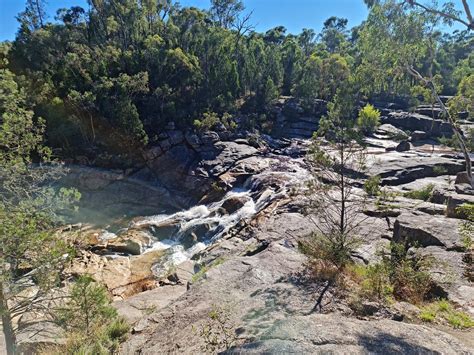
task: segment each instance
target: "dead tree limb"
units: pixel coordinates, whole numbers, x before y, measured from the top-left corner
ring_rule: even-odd
[[[458,140],[461,150],[464,156],[466,167],[466,172],[473,187],[474,183],[472,176],[472,164],[471,160],[462,131],[456,123],[443,102],[438,94],[433,80],[426,78],[420,74],[417,70],[410,66],[407,66],[408,73],[421,82],[430,90],[433,96],[436,100],[440,107],[444,116],[452,128],[455,135]]]
[[[474,30],[474,20],[469,6],[466,0],[462,0],[463,5],[464,9],[467,19],[467,21],[459,17],[449,13],[435,9],[436,8],[429,7],[418,2],[413,0],[406,0],[410,5],[419,7],[428,12],[459,23],[467,27],[468,30]]]

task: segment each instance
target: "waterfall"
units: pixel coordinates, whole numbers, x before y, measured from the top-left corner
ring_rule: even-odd
[[[268,169],[252,176],[239,188],[235,188],[228,192],[218,201],[211,203],[194,206],[188,209],[172,213],[161,213],[145,217],[140,217],[129,223],[126,228],[117,229],[105,228],[97,238],[107,245],[108,241],[126,236],[128,232],[136,232],[146,238],[140,241],[142,253],[164,251],[164,256],[158,260],[153,268],[156,275],[160,276],[171,267],[191,258],[233,230],[251,220],[260,212],[276,201],[286,199],[294,188],[302,185],[309,177],[308,170],[303,159],[298,159],[279,156],[270,156],[271,165]],[[106,255],[111,258],[127,256],[123,254],[112,252]],[[143,243],[147,238],[149,242]]]
[[[159,250],[167,250],[165,257],[154,266],[154,274],[161,274],[171,267],[189,259],[226,234],[242,221],[249,220],[273,201],[283,196],[286,193],[282,191],[276,192],[271,188],[267,188],[255,198],[251,189],[242,188],[231,190],[219,201],[206,205],[198,205],[187,210],[168,215],[163,214],[147,217],[133,224],[131,228],[147,228],[158,240],[144,253]],[[230,213],[223,207],[232,200],[237,202],[236,210]],[[161,228],[171,232],[167,234],[160,234]]]
[[[296,159],[289,161],[284,161],[280,170],[277,165],[275,170],[269,171],[253,176],[240,188],[235,188],[229,192],[219,201],[205,205],[193,206],[187,210],[169,214],[160,214],[144,218],[133,223],[131,228],[146,229],[156,240],[153,245],[144,253],[159,250],[166,250],[166,256],[154,266],[154,274],[161,274],[171,267],[191,258],[212,243],[226,235],[229,231],[240,223],[251,220],[254,216],[275,201],[288,197],[290,189],[301,184],[308,179],[308,172],[301,161]]]

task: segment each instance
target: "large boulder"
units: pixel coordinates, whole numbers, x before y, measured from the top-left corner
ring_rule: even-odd
[[[451,194],[450,194],[447,200],[447,215],[448,217],[459,218],[466,218],[466,216],[462,213],[458,211],[458,207],[459,207],[464,204],[474,204],[474,195],[468,195],[453,193]]]
[[[422,178],[431,177],[439,176],[439,170],[441,167],[446,174],[452,175],[464,170],[464,165],[462,160],[455,159],[447,157],[424,154],[413,152],[409,152],[402,154],[395,152],[389,152],[379,156],[369,168],[369,172],[370,176],[377,175],[381,177],[383,185],[399,185],[409,183]]]
[[[383,124],[376,128],[376,133],[391,138],[395,138],[408,139],[409,137],[404,131],[390,124]]]
[[[408,110],[410,105],[409,104],[410,98],[407,96],[393,96],[389,97],[385,96],[378,97],[373,97],[370,102],[376,107],[382,110]]]
[[[470,184],[464,183],[462,184],[455,184],[455,189],[456,193],[463,195],[474,195],[474,189],[472,185]]]
[[[442,109],[439,107],[434,107],[430,105],[419,105],[415,110],[416,113],[436,119],[440,118],[440,117],[442,113]]]
[[[115,256],[111,257],[105,256],[101,256],[88,252],[82,252],[80,256],[74,259],[66,272],[72,275],[93,275],[96,280],[104,284],[114,297],[116,299],[123,299],[146,290],[155,288],[158,285],[152,271],[152,266],[162,258],[165,252],[161,250],[147,252],[141,255],[128,257],[122,256]]]
[[[114,302],[114,306],[117,310],[119,315],[125,318],[130,324],[134,325],[150,313],[161,309],[169,305],[173,301],[183,295],[186,291],[186,286],[182,285],[166,285],[155,289],[146,291],[133,296],[125,300],[121,300]]]
[[[442,288],[444,295],[440,294],[439,289],[437,293],[461,306],[472,315],[474,315],[474,286],[469,276],[469,266],[466,262],[466,254],[463,252],[449,251],[441,247],[431,246],[420,251],[425,255],[433,258],[434,262],[429,265],[429,271],[431,276],[438,286]]]
[[[430,117],[415,113],[401,112],[391,112],[386,116],[382,116],[382,122],[391,124],[397,128],[415,131],[423,131],[433,137],[450,137],[454,134],[450,124],[442,120],[437,119],[433,119]]]
[[[258,155],[258,150],[255,148],[245,144],[240,144],[233,142],[219,142],[214,145],[221,151],[212,159],[208,159],[201,162],[200,165],[213,176],[217,176],[222,174],[227,171],[239,161],[252,156]]]
[[[393,242],[410,242],[421,247],[438,246],[450,250],[463,250],[463,245],[459,233],[460,224],[458,220],[437,215],[417,214],[411,214],[407,213],[399,216],[394,224],[393,237]]]
[[[278,100],[276,110],[276,117],[275,124],[273,127],[273,134],[280,137],[304,139],[310,138],[318,128],[320,118],[327,113],[327,102],[323,100],[318,99],[305,103],[304,108],[301,104],[299,100],[291,97],[283,97]]]
[[[194,181],[188,177],[192,168],[197,166],[197,162],[199,158],[197,153],[184,144],[180,144],[169,148],[165,153],[153,160],[148,162],[146,168],[136,174],[135,177],[150,180],[154,179],[159,181],[161,185],[165,186],[169,189],[179,191],[197,188],[200,186],[200,176],[194,176]]]
[[[312,137],[313,133],[316,130],[312,129],[308,129],[292,127],[290,127],[285,129],[285,136],[290,138],[307,139]]]
[[[107,241],[105,248],[106,250],[111,252],[124,254],[135,255],[139,255],[143,253],[145,249],[150,247],[153,243],[153,239],[151,235],[143,231],[135,230],[129,230],[127,233],[118,237]]]
[[[409,151],[411,148],[411,144],[406,140],[402,141],[395,147],[395,149],[398,152],[402,152]]]
[[[204,146],[210,146],[218,142],[219,142],[220,138],[218,134],[218,133],[211,131],[207,131],[200,135],[200,139]]]
[[[202,142],[198,135],[194,133],[190,132],[187,132],[185,135],[186,142],[194,149],[196,150],[200,148],[202,144]]]
[[[231,214],[235,212],[244,206],[250,199],[249,197],[243,196],[234,196],[227,199],[223,202],[222,207],[227,213]]]
[[[155,159],[163,154],[163,149],[158,145],[151,147],[144,152],[144,158],[149,161]]]
[[[412,143],[417,142],[426,139],[428,135],[427,134],[426,132],[417,130],[413,132],[412,133],[410,139]]]
[[[306,117],[305,121],[301,120],[302,121],[295,122],[290,124],[290,129],[299,129],[304,131],[306,136],[307,135],[312,136],[314,131],[315,132],[318,128],[318,126],[316,122],[315,123],[311,122],[308,122]]]
[[[471,184],[471,180],[469,177],[467,172],[465,171],[461,171],[463,172],[460,172],[456,175],[455,184]]]
[[[63,346],[66,341],[64,337],[64,329],[52,322],[48,321],[39,321],[19,330],[16,341],[17,341],[17,349],[18,354],[32,354],[45,353],[44,350],[50,347],[54,348]],[[3,351],[5,347],[3,345],[0,338],[0,351]]]

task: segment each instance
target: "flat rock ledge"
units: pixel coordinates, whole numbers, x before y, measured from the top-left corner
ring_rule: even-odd
[[[370,322],[346,318],[336,314],[316,314],[309,316],[299,316],[279,321],[258,340],[229,350],[227,354],[327,354],[397,354],[471,354],[471,351],[450,335],[432,328],[388,320],[370,321]]]

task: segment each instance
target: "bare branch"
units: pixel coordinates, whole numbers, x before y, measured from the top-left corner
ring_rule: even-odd
[[[467,0],[462,0],[465,12],[469,22],[464,20],[459,17],[453,15],[436,9],[431,7],[426,6],[416,1],[412,0],[406,0],[410,5],[419,7],[430,13],[435,14],[440,16],[462,24],[467,27],[468,30],[474,30],[474,23],[472,15],[468,3],[467,5]]]

